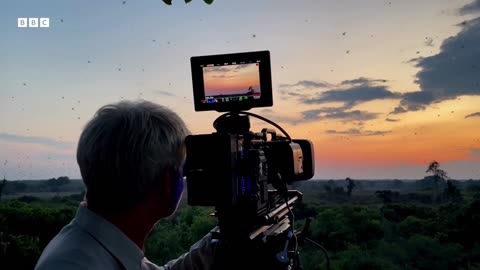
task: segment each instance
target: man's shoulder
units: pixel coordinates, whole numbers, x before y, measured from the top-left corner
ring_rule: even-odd
[[[34,270],[63,269],[116,269],[120,266],[114,257],[93,237],[87,232],[78,227],[72,222],[61,230],[51,241],[44,250]]]

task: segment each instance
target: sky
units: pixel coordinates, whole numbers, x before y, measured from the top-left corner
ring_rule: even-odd
[[[260,79],[259,68],[257,64],[253,63],[254,64],[244,64],[215,67],[203,67],[203,73],[205,96],[207,96],[241,94],[246,94],[251,86],[256,92],[260,92]]]
[[[430,161],[437,160],[452,179],[480,179],[480,0],[328,0],[216,0],[211,6],[197,0],[189,2],[174,0],[170,7],[159,0],[132,1],[56,0],[15,0],[0,3],[0,168],[0,174],[10,180],[27,179],[45,179],[62,176],[81,178],[75,156],[78,139],[84,126],[100,106],[122,100],[146,99],[169,107],[182,117],[193,134],[214,133],[213,122],[220,112],[194,112],[190,57],[217,54],[269,50],[271,58],[273,90],[273,107],[255,108],[250,111],[277,122],[293,138],[311,140],[314,145],[315,179],[422,179]],[[45,18],[50,18],[50,28],[17,28],[18,18]],[[257,132],[270,124],[252,119],[252,130]]]

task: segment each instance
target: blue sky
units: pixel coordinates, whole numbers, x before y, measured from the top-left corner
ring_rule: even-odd
[[[83,127],[100,106],[123,99],[147,99],[170,107],[182,116],[194,134],[213,132],[212,122],[219,114],[215,112],[193,112],[190,60],[192,56],[262,50],[271,51],[274,91],[274,107],[267,109],[251,110],[277,121],[295,137],[314,140],[317,156],[316,178],[422,178],[428,161],[437,159],[454,178],[480,178],[478,151],[480,147],[478,110],[480,87],[476,86],[477,64],[468,60],[480,55],[475,48],[478,31],[478,1],[462,0],[388,1],[380,0],[358,1],[297,1],[217,0],[211,5],[195,0],[188,4],[177,0],[169,7],[159,0],[137,1],[39,1],[4,1],[0,7],[0,158],[4,162],[0,172],[10,179],[35,179],[57,177],[63,175],[78,179],[79,173],[75,160],[76,143]],[[50,17],[50,28],[42,29],[17,28],[18,17]],[[253,128],[260,129],[265,125],[254,121]],[[435,148],[434,141],[443,146]],[[465,39],[466,47],[460,44]]]

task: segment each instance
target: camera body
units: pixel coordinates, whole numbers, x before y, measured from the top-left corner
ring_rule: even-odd
[[[264,129],[259,133],[247,132],[236,134],[222,131],[210,134],[191,135],[186,138],[187,158],[185,166],[186,170],[188,199],[188,204],[194,206],[217,206],[223,208],[244,206],[247,211],[260,215],[269,210],[268,204],[270,200],[268,190],[272,188],[281,189],[285,183],[310,179],[314,173],[313,144],[307,140],[289,140],[283,137],[277,137],[273,130]],[[272,137],[269,141],[268,135]]]

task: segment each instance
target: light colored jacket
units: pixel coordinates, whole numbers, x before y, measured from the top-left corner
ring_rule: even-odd
[[[78,270],[82,269],[97,270],[165,270],[210,269],[212,265],[215,242],[211,238],[210,233],[192,246],[189,252],[163,266],[158,266],[148,260],[141,249],[132,241],[117,227],[85,207],[80,206],[74,219],[60,231],[58,235],[46,246],[34,270]]]

